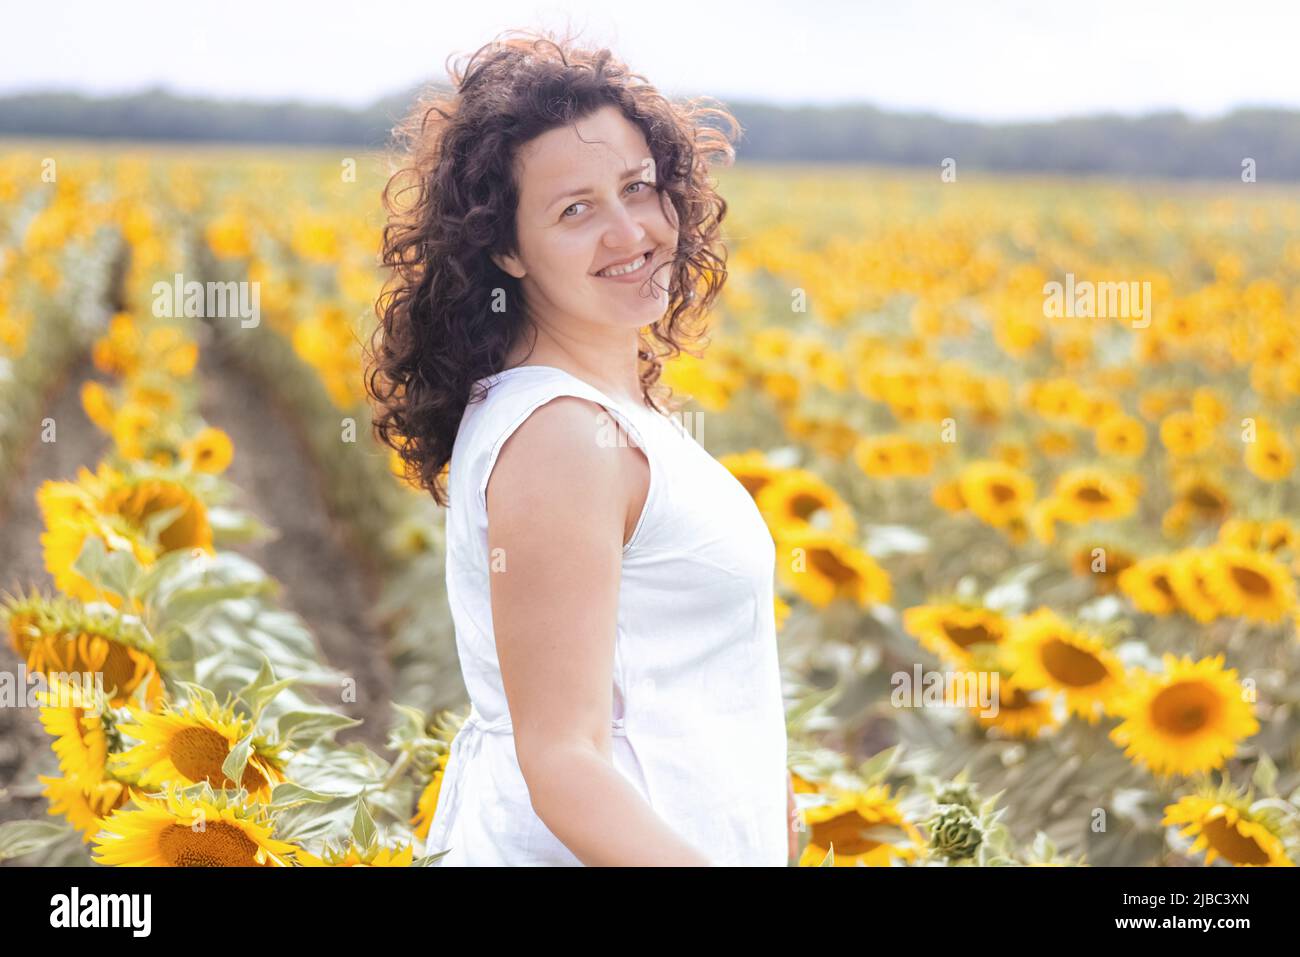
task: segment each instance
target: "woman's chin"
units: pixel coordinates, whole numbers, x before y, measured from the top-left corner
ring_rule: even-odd
[[[648,297],[643,299],[636,296],[616,297],[612,300],[607,300],[596,312],[601,322],[616,321],[621,325],[638,328],[655,323],[666,314],[668,301],[666,293],[660,290],[657,299]]]

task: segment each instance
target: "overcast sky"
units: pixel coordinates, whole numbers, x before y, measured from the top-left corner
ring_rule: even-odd
[[[887,0],[654,0],[650,2],[490,0],[394,0],[375,2],[224,0],[220,2],[67,0],[59,3],[11,3],[2,13],[7,35],[0,61],[0,93],[51,88],[105,94],[161,85],[182,93],[265,100],[286,98],[359,105],[441,75],[448,54],[471,51],[505,28],[576,26],[591,40],[607,46],[670,95],[704,93],[724,99],[756,98],[785,104],[865,101],[890,109],[921,109],[951,116],[993,120],[1047,118],[1101,111],[1132,114],[1170,108],[1208,117],[1242,104],[1300,107],[1299,2],[1222,3],[1205,0],[1098,0],[1094,2]]]

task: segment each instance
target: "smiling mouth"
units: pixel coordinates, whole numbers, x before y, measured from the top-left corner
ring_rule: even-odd
[[[592,274],[600,278],[617,278],[637,272],[644,268],[651,260],[655,251],[653,248],[645,251],[635,259],[627,263],[608,267]]]

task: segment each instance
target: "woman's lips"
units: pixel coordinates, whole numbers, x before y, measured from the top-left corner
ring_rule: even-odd
[[[636,282],[642,279],[653,264],[654,254],[654,250],[644,252],[645,261],[640,268],[634,271],[620,275],[614,276],[603,276],[595,273],[595,277],[608,281],[619,282]]]

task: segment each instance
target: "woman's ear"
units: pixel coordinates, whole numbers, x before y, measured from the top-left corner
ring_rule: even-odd
[[[491,254],[492,261],[501,269],[516,279],[522,279],[526,273],[520,262],[516,256],[510,255]]]

